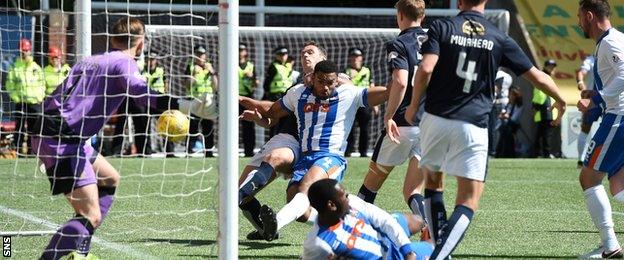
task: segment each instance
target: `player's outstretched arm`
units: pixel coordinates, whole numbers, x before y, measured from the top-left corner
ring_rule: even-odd
[[[566,106],[565,102],[561,96],[555,83],[552,78],[540,70],[533,66],[531,69],[522,75],[526,79],[532,82],[536,88],[537,88],[556,100],[552,107],[558,110],[558,115],[555,121],[553,121],[553,125],[558,125],[561,123],[562,117],[565,112]]]
[[[385,87],[370,87],[372,88],[368,88],[368,104],[366,104],[370,107],[376,106],[381,104],[388,100],[388,96],[389,92],[387,88]]]
[[[262,127],[269,128],[273,126],[277,123],[280,118],[288,115],[288,111],[282,107],[281,101],[278,101],[273,104],[267,113],[267,116],[262,116],[258,109],[250,110],[245,110],[239,117],[240,119],[248,121],[254,122]]]
[[[356,196],[349,195],[349,204],[352,208],[357,210],[369,217],[370,222],[373,227],[377,228],[387,235],[393,243],[399,246],[401,253],[405,256],[413,252],[411,246],[410,247],[411,242],[409,238],[405,233],[402,228],[392,215],[380,208],[372,204],[366,202]]]
[[[266,116],[271,107],[274,103],[275,102],[264,100],[256,100],[248,97],[240,96],[239,97],[239,104],[240,104],[248,110],[252,110],[257,109],[262,115]]]
[[[413,124],[413,120],[420,106],[420,102],[421,98],[425,91],[430,81],[434,68],[438,62],[439,56],[436,54],[424,54],[415,76],[413,84],[413,89],[411,101],[406,111],[405,118],[407,122]]]

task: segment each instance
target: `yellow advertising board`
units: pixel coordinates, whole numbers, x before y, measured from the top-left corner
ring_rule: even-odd
[[[519,13],[525,22],[526,28],[535,47],[540,62],[550,59],[556,60],[558,64],[557,71],[554,78],[568,104],[576,104],[579,98],[575,76],[576,71],[585,57],[595,52],[595,42],[590,39],[586,39],[582,30],[578,25],[578,0],[515,0]],[[624,0],[610,0],[612,12],[611,19],[613,26],[624,32]],[[544,64],[537,64],[540,68]]]

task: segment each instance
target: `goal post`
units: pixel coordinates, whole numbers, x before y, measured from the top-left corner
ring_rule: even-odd
[[[219,69],[221,77],[221,89],[219,93],[219,131],[220,135],[219,148],[219,192],[220,196],[219,203],[219,214],[218,255],[221,260],[238,259],[238,149],[238,92],[238,49],[230,46],[239,46],[238,33],[238,0],[219,0],[219,35],[218,39],[219,51]]]

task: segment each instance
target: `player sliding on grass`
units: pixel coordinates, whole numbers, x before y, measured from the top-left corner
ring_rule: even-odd
[[[414,259],[423,260],[428,259],[433,250],[433,246],[426,242],[412,243],[408,237],[419,232],[424,226],[424,220],[417,215],[396,213],[391,215],[383,210],[354,196],[347,194],[341,184],[332,179],[322,179],[310,185],[308,196],[311,204],[318,212],[318,218],[314,226],[308,235],[304,243],[303,259]]]
[[[616,201],[624,202],[624,153],[622,149],[624,142],[624,34],[612,27],[610,20],[610,6],[606,0],[581,0],[579,6],[578,14],[579,24],[586,37],[597,41],[596,58],[593,72],[595,85],[593,90],[583,92],[584,99],[580,100],[578,104],[579,110],[584,113],[596,108],[602,111],[602,120],[588,147],[579,179],[584,195],[586,205],[595,226],[598,230],[601,238],[601,245],[596,249],[580,257],[583,258],[623,258],[622,250],[615,233],[611,207],[608,196],[602,184],[603,177],[608,176],[610,191]]]
[[[299,218],[299,221],[308,221],[311,213],[307,196],[307,189],[314,182],[320,179],[329,178],[341,180],[346,168],[346,162],[343,156],[346,148],[346,140],[353,123],[358,108],[381,104],[387,97],[386,88],[382,87],[369,88],[365,89],[357,88],[350,84],[339,85],[337,65],[330,61],[322,61],[315,65],[312,86],[298,85],[289,90],[282,99],[278,100],[270,109],[267,117],[262,117],[258,111],[245,111],[242,116],[246,120],[254,121],[264,127],[271,127],[278,119],[291,113],[296,114],[302,153],[302,158],[295,164],[293,176],[289,184],[289,190],[297,188],[298,192],[277,215],[266,205],[262,206],[260,213],[265,238],[272,238],[277,231],[285,225]]]
[[[431,259],[447,259],[462,239],[477,209],[484,185],[487,170],[488,150],[487,122],[493,106],[494,82],[499,66],[506,67],[518,75],[522,75],[529,80],[538,88],[557,100],[553,105],[559,112],[556,124],[560,123],[565,110],[565,103],[557,91],[557,87],[550,77],[533,66],[526,55],[513,39],[503,33],[483,16],[487,0],[459,0],[460,13],[456,17],[440,19],[433,22],[428,31],[428,39],[422,46],[421,50],[423,57],[416,73],[411,103],[406,112],[406,121],[412,121],[420,106],[421,98],[426,90],[425,112],[420,123],[422,156],[421,165],[428,182],[429,177],[441,178],[439,171],[456,177],[458,186],[454,212],[436,240],[436,246]]]
[[[260,150],[245,167],[239,179],[239,207],[243,213],[243,215],[256,229],[247,235],[247,239],[254,240],[264,239],[263,226],[259,216],[261,206],[255,195],[277,177],[276,171],[288,175],[292,174],[292,168],[294,164],[298,159],[300,154],[299,136],[297,128],[297,120],[293,113],[279,120],[287,120],[278,131],[278,134],[272,137],[268,142],[264,144]],[[301,61],[304,73],[295,85],[301,84],[305,81],[307,85],[311,84],[311,75],[314,70],[314,66],[319,62],[326,59],[327,54],[325,50],[312,41],[304,43],[301,53]],[[239,103],[249,110],[257,110],[265,117],[268,111],[275,102],[267,101],[258,101],[245,97],[239,97]],[[287,196],[288,200],[292,199],[297,192],[297,187],[287,190]],[[278,238],[278,232],[276,235],[268,240]]]
[[[144,24],[136,18],[121,18],[113,25],[111,41],[112,50],[104,54],[86,58],[75,65],[67,78],[44,102],[44,113],[37,121],[36,128],[42,133],[32,137],[31,143],[46,170],[53,195],[64,194],[75,211],[75,217],[64,223],[53,236],[40,258],[45,259],[58,259],[71,253],[73,257],[85,257],[89,252],[91,237],[107,215],[113,203],[115,191],[120,181],[120,175],[107,160],[91,147],[90,137],[97,134],[123,101],[132,95],[137,103],[151,108],[162,109],[179,108],[185,112],[190,110],[203,117],[212,118],[216,115],[213,102],[185,101],[151,91],[139,71],[134,58],[141,53],[144,45]]]

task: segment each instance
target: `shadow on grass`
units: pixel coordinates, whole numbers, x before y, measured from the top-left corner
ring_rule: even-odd
[[[145,243],[162,243],[177,244],[191,246],[209,246],[214,245],[218,242],[215,240],[189,239],[177,239],[155,238],[148,239],[136,240],[132,242]],[[244,241],[239,241],[239,246],[246,246],[250,249],[264,249],[273,247],[290,246],[293,244],[286,243],[266,242]]]
[[[555,233],[574,234],[596,234],[600,233],[598,231],[582,230],[536,230],[528,231],[528,232],[533,233]],[[621,231],[617,232],[617,231],[614,233],[619,234],[624,234],[624,231]]]
[[[241,256],[240,254],[238,259],[297,259],[300,257],[297,255],[271,255],[259,256],[255,255],[251,256]],[[215,258],[216,256],[217,255],[197,254],[180,254],[179,257],[189,257],[210,258]]]
[[[508,259],[578,259],[578,256],[558,256],[536,255],[512,255],[496,254],[492,255],[478,254],[454,254],[451,256],[459,258],[485,258]]]

